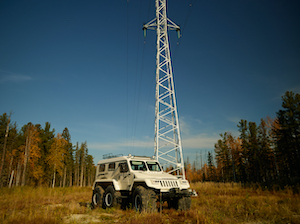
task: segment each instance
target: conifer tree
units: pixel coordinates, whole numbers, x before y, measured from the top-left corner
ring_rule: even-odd
[[[293,184],[300,183],[300,120],[300,95],[292,92],[287,91],[282,98],[282,105],[283,109],[278,111],[277,114],[279,124],[279,128],[276,133],[277,149],[278,156],[279,160],[279,168],[283,175],[281,175],[284,182],[288,184]]]
[[[47,186],[51,186],[52,179],[52,175],[53,173],[48,162],[47,162],[51,147],[52,143],[53,144],[55,136],[55,130],[53,127],[51,131],[51,124],[48,122],[46,122],[44,128],[40,130],[41,144],[40,142],[41,154],[40,164],[42,165],[43,169],[43,176],[40,182],[47,185]]]
[[[73,156],[73,147],[71,141],[71,136],[69,132],[68,128],[65,128],[62,133],[62,137],[67,141],[66,148],[66,153],[64,163],[64,176],[63,187],[65,187],[65,186],[67,175],[68,172],[69,186],[72,186],[73,174],[72,176],[73,170],[74,159]]]
[[[79,186],[79,179],[80,163],[80,151],[79,144],[77,141],[75,149],[75,166],[74,164],[75,169],[74,173],[75,179],[75,186]]]
[[[242,145],[241,143],[243,159],[241,161],[241,172],[242,182],[248,182],[250,178],[249,175],[249,137],[248,128],[248,124],[247,120],[243,120],[243,119],[239,122],[238,126],[240,134],[240,139],[242,143]]]
[[[214,170],[213,157],[209,151],[208,153],[208,180],[211,181],[215,181],[215,174]]]
[[[250,180],[250,182],[260,182],[260,170],[259,155],[260,157],[259,149],[257,131],[258,131],[257,126],[255,122],[249,122],[249,135],[248,154],[249,168],[250,176],[249,174]]]
[[[276,173],[274,159],[274,153],[271,147],[270,130],[268,130],[267,120],[261,119],[261,121],[258,132],[259,137],[259,141],[260,155],[259,154],[260,160],[260,172],[262,179],[263,183],[264,182],[270,183],[276,177]]]
[[[221,180],[224,181],[230,181],[232,176],[232,165],[231,167],[232,162],[230,158],[230,151],[228,145],[228,133],[225,132],[224,134],[220,134],[220,136],[223,138],[217,141],[219,142],[216,144],[215,145],[215,150],[216,156],[217,166],[220,167],[221,173]]]
[[[94,181],[95,171],[95,167],[93,161],[94,160],[93,156],[89,155],[87,155],[86,159],[87,175],[88,176],[87,185],[88,186],[90,187]]]

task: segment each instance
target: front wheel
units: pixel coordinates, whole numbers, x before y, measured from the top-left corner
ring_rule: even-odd
[[[191,204],[191,197],[187,196],[179,198],[169,198],[168,201],[168,207],[171,208],[175,209],[176,210],[190,210]]]
[[[181,210],[190,210],[191,204],[191,197],[183,197],[179,199],[178,202],[178,209]]]
[[[152,212],[156,211],[156,196],[153,190],[148,190],[141,186],[138,186],[134,191],[132,199],[133,201],[133,206],[135,210],[141,212],[143,211]]]

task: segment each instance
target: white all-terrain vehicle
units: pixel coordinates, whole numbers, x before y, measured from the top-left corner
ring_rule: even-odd
[[[95,181],[93,185],[92,205],[95,209],[97,207],[108,208],[113,207],[119,204],[126,206],[130,204],[138,211],[146,211],[151,212],[157,210],[157,201],[163,202],[167,201],[169,208],[184,210],[189,210],[191,205],[191,198],[192,192],[188,181],[184,179],[179,179],[175,176],[164,172],[158,161],[153,158],[147,157],[133,156],[129,154],[128,156],[108,156],[98,162]]]

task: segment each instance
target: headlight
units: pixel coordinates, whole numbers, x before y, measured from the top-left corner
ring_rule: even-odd
[[[180,180],[180,182],[183,186],[184,185],[188,184],[188,181],[186,180]]]
[[[160,183],[159,180],[151,180],[151,183],[154,185],[158,185]]]

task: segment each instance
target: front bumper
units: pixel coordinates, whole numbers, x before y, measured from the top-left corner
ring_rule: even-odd
[[[162,196],[165,198],[183,197],[189,197],[193,195],[193,192],[189,189],[185,189],[181,190],[178,188],[172,188],[167,192],[162,192]]]

